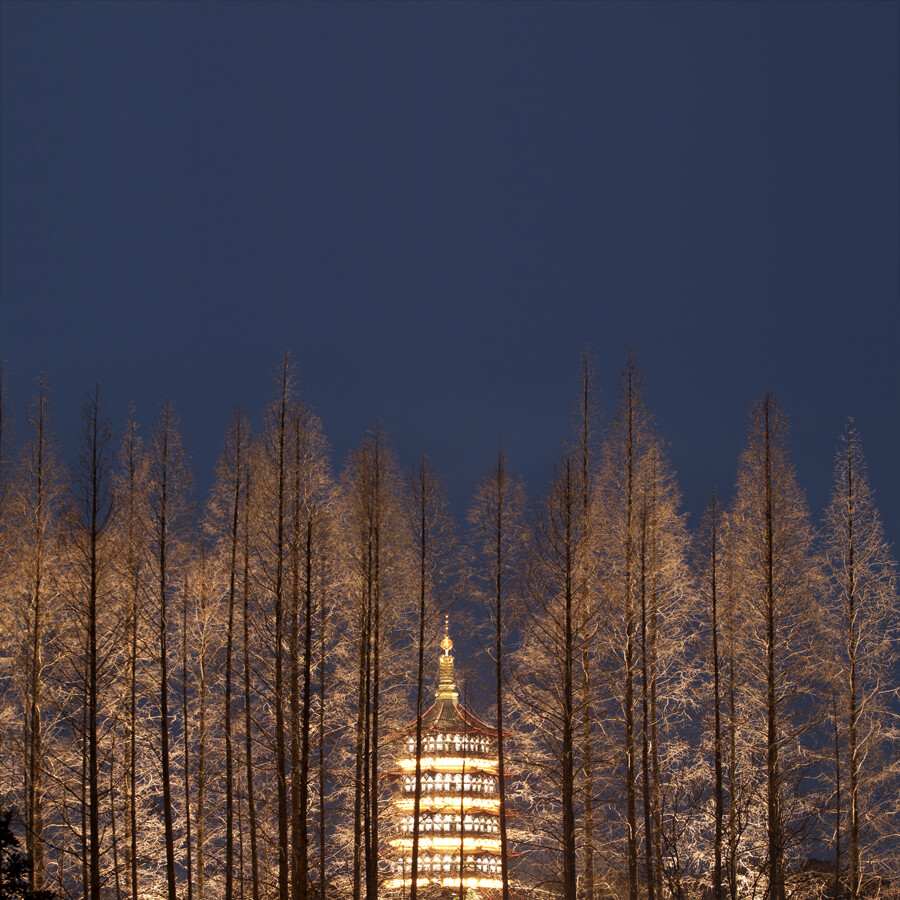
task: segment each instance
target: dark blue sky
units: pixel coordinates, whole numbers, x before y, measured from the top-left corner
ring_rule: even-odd
[[[461,514],[503,435],[512,463],[538,494],[566,431],[584,343],[596,356],[605,411],[613,407],[615,379],[631,342],[643,363],[651,408],[668,440],[689,511],[696,517],[714,484],[730,493],[752,402],[773,390],[791,416],[794,459],[816,517],[828,498],[834,450],[847,415],[856,418],[890,539],[900,541],[900,3],[403,4],[3,3],[0,7],[0,352],[19,419],[40,372],[51,379],[59,436],[72,457],[81,401],[99,377],[117,429],[132,399],[147,428],[167,396],[176,404],[202,489],[208,487],[231,408],[241,404],[257,424],[284,348],[296,356],[302,393],[322,417],[338,463],[376,417],[382,418],[405,465],[427,452],[447,480],[455,513]]]

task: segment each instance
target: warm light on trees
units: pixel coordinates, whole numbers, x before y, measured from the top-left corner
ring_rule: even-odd
[[[832,637],[836,671],[834,679],[836,729],[838,754],[834,789],[838,799],[835,841],[837,862],[845,843],[849,869],[845,875],[837,864],[837,877],[845,884],[851,900],[858,900],[868,877],[891,872],[891,857],[896,863],[896,840],[900,781],[896,757],[896,714],[897,686],[894,682],[900,636],[900,602],[897,595],[897,567],[886,541],[868,476],[859,436],[851,421],[846,427],[836,461],[832,499],[825,516],[825,556],[828,579],[827,629]],[[841,834],[842,795],[846,797],[847,838]]]
[[[629,353],[610,420],[599,427],[594,366],[585,354],[573,427],[539,500],[530,502],[502,447],[473,496],[462,553],[440,475],[425,458],[404,476],[380,422],[367,431],[335,479],[322,423],[298,395],[289,357],[277,369],[273,396],[256,436],[242,412],[231,417],[210,496],[199,499],[171,403],[144,437],[132,410],[116,449],[96,390],[85,405],[78,453],[67,469],[53,435],[47,385],[42,381],[15,443],[0,370],[0,804],[32,863],[20,869],[29,891],[115,900],[377,900],[506,900],[519,894],[538,900],[769,900],[889,897],[900,858],[900,802],[897,565],[880,520],[857,432],[848,424],[836,458],[832,499],[816,534],[788,451],[786,415],[768,394],[754,408],[732,498],[714,500],[697,526],[685,516],[668,450],[651,417],[641,370]],[[460,702],[448,634],[439,660],[435,706],[429,706],[440,615],[453,606],[470,673]],[[487,725],[465,710],[470,697],[490,709]]]

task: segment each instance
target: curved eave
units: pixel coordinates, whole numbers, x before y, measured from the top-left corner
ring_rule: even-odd
[[[492,767],[489,763],[485,762],[479,763],[479,761],[471,759],[466,760],[465,774],[481,774],[499,777],[496,767]],[[431,765],[420,768],[422,775],[433,774],[461,774],[460,770],[456,770],[448,773],[448,769],[438,766]],[[403,769],[393,768],[383,773],[387,777],[412,776],[415,771],[411,766],[409,769]]]
[[[448,811],[455,814],[460,811],[461,807],[466,811],[475,810],[499,816],[499,798],[487,798],[477,792],[461,796],[443,795],[424,795],[420,798],[421,808],[429,812]],[[404,812],[414,808],[414,796],[405,796],[400,798],[395,798],[393,802],[394,809]]]
[[[493,740],[497,739],[497,732],[457,701],[446,699],[438,699],[423,713],[421,718],[422,730],[442,733],[481,734]],[[415,719],[402,730],[405,734],[415,733],[417,724]]]

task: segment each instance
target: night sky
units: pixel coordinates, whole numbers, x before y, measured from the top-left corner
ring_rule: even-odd
[[[63,453],[75,457],[80,405],[97,379],[117,432],[133,400],[146,433],[167,396],[178,410],[202,495],[209,487],[231,409],[240,404],[258,426],[285,348],[295,356],[301,394],[322,417],[338,470],[367,427],[381,417],[404,467],[427,454],[445,478],[457,518],[495,457],[499,437],[534,497],[541,492],[568,428],[584,344],[595,354],[603,412],[613,410],[617,375],[632,344],[644,370],[649,404],[665,438],[693,521],[715,486],[730,495],[752,405],[766,390],[775,393],[792,420],[792,455],[816,520],[830,494],[834,453],[847,416],[856,419],[890,540],[900,542],[900,14],[899,3],[335,3],[24,3],[0,2],[0,348],[18,433],[39,373],[47,373]]]

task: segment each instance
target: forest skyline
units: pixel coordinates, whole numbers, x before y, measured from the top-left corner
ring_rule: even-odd
[[[121,399],[123,393],[99,378],[85,386],[76,408],[58,410],[55,401],[56,391],[52,382],[45,373],[33,374],[29,383],[20,384],[16,378],[16,390],[10,390],[12,380],[4,365],[3,370],[7,444],[27,423],[27,411],[42,381],[47,389],[54,429],[60,420],[70,426],[65,434],[55,433],[64,463],[73,461],[77,442],[77,430],[71,426],[79,417],[82,404],[99,387],[104,395],[111,393]],[[710,480],[701,481],[695,474],[691,498],[682,495],[682,511],[696,525],[713,493],[727,497],[735,488],[735,470],[722,483]],[[523,446],[512,446],[497,427],[492,452],[502,445],[513,466],[517,456],[524,456],[533,474],[525,483],[530,496],[539,496],[552,474],[553,458],[542,460],[536,465]],[[194,504],[200,509],[212,482],[218,455],[195,457],[186,441],[185,447],[194,475],[192,494]],[[138,421],[148,425],[169,403],[181,421],[179,406],[171,397],[161,397],[142,414],[131,399],[120,409],[106,411],[113,428],[123,429],[133,409]],[[865,433],[851,410],[840,422],[830,446],[810,450],[808,437],[804,442],[804,455],[815,457],[815,468],[820,469],[826,459],[831,467],[844,430],[849,422],[865,437]],[[828,500],[832,473],[829,467],[825,483],[814,482],[801,465],[798,469],[798,476],[808,498],[813,516],[823,513]],[[618,359],[606,367],[606,378],[601,382],[598,376],[598,420],[605,420],[610,411],[607,406],[615,401],[615,378],[611,377],[626,354],[624,350]],[[465,518],[469,503],[482,473],[470,484],[448,484],[448,497],[454,516],[461,521]],[[761,396],[770,395],[783,406],[790,420],[793,416],[776,389],[761,389],[750,399],[745,416],[745,428],[738,436],[730,435],[728,443],[735,443],[735,460],[743,446],[749,426],[749,411]],[[447,452],[434,452],[421,441],[407,446],[401,464],[409,468],[425,457],[436,464]],[[577,399],[573,388],[563,392],[553,417],[563,429],[554,438],[558,442],[563,439],[573,405]],[[894,507],[889,478],[887,490],[878,492],[889,542],[896,547],[892,529]],[[297,357],[289,349],[284,351],[283,359],[290,359],[297,374],[299,396],[326,422],[329,417],[304,390]],[[380,416],[374,415],[365,421],[359,434],[342,450],[345,459],[367,429],[378,423],[392,439],[391,423]],[[251,409],[236,404],[229,410],[229,416],[239,411],[251,421],[262,414],[266,398],[260,395]],[[339,471],[342,464],[341,449],[329,444],[334,471]],[[667,444],[674,459],[681,455],[675,442],[668,437],[660,424],[660,436]],[[578,361],[576,356],[568,367],[572,383],[577,379]],[[581,349],[600,368],[592,347],[586,342]],[[644,361],[637,347],[627,351],[643,369]],[[279,363],[268,370],[269,382],[278,373]],[[652,406],[653,384],[647,384],[647,392]],[[66,396],[78,393],[67,385]],[[223,434],[229,420],[227,416],[221,424]],[[874,448],[875,455],[880,457],[882,448]],[[26,395],[26,384],[31,392],[29,400]],[[190,431],[190,423],[184,423],[185,430]],[[725,443],[720,436],[714,443]],[[475,464],[466,464],[466,472]]]
[[[462,522],[453,522],[441,476],[426,458],[404,471],[378,423],[334,473],[320,420],[298,396],[294,369],[286,356],[265,416],[254,431],[239,412],[228,426],[212,492],[197,511],[189,499],[193,477],[171,405],[145,434],[133,420],[121,443],[113,437],[98,387],[83,409],[80,454],[70,470],[57,458],[46,391],[29,413],[27,439],[11,452],[3,445],[0,487],[3,765],[0,785],[34,863],[31,887],[68,895],[225,895],[247,886],[264,896],[382,896],[382,851],[391,832],[391,759],[414,702],[427,709],[435,638],[452,610],[470,645],[478,633],[497,672],[476,690],[480,707],[490,695],[512,774],[501,793],[517,813],[509,836],[510,877],[525,895],[550,882],[568,899],[602,881],[622,899],[669,892],[750,898],[832,888],[854,900],[889,877],[897,861],[897,672],[900,612],[896,560],[886,542],[858,434],[848,423],[822,527],[816,527],[790,458],[787,416],[768,394],[755,403],[732,497],[713,498],[699,527],[690,525],[632,353],[617,378],[617,408],[604,424],[598,419],[595,364],[584,353],[579,397],[545,493],[529,498],[500,447]],[[826,866],[811,881],[807,868],[816,859]]]

